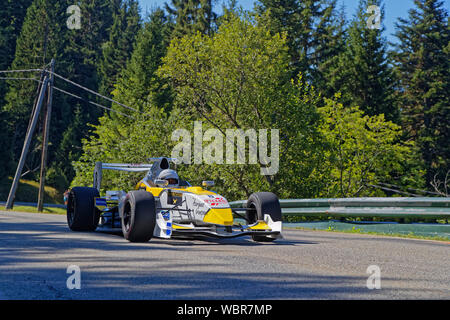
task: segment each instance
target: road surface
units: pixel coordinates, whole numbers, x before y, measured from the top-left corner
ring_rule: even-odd
[[[350,299],[450,299],[450,246],[448,242],[394,238],[368,235],[298,230],[285,230],[285,239],[269,244],[254,243],[249,237],[225,240],[205,239],[186,240],[174,239],[167,240],[155,239],[143,244],[129,243],[118,234],[73,232],[68,229],[64,215],[10,212],[0,211],[0,299]],[[366,270],[371,264],[379,267],[381,289],[368,289],[367,282],[370,275]],[[71,264],[80,268],[80,289],[69,289],[66,284],[76,284],[75,274],[66,272]]]

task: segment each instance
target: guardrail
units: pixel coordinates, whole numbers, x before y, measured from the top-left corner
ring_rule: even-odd
[[[450,197],[442,197],[438,198],[426,197],[398,197],[394,198],[338,198],[316,199],[284,199],[280,200],[283,215],[306,216],[359,217],[407,218],[417,218],[446,219],[450,218]],[[239,207],[246,204],[245,200],[230,202],[230,207]]]
[[[398,197],[394,198],[333,198],[311,199],[281,199],[280,203],[283,215],[302,216],[312,217],[317,216],[348,217],[371,217],[394,218],[419,218],[442,219],[450,219],[450,197]],[[244,206],[247,200],[231,201],[230,206],[235,208]],[[26,202],[15,202],[16,205],[31,206],[36,206],[36,203]],[[65,205],[53,204],[44,204],[48,207],[54,207],[65,208]],[[0,202],[0,206],[5,204]]]

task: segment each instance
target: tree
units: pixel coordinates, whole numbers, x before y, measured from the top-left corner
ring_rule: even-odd
[[[175,22],[172,35],[175,37],[180,37],[186,34],[196,33],[198,31],[204,34],[211,34],[213,30],[213,24],[217,16],[213,11],[212,0],[171,0],[171,6],[165,2],[165,8]]]
[[[393,173],[401,173],[405,175],[414,175],[416,185],[420,186],[421,172],[413,171],[414,167],[404,168],[403,165],[406,161],[410,164],[414,156],[412,143],[403,144],[400,140],[402,134],[400,126],[385,120],[383,114],[372,116],[365,115],[358,107],[345,107],[338,101],[339,95],[334,99],[325,99],[326,103],[324,107],[319,108],[323,121],[319,128],[329,148],[325,150],[327,165],[330,170],[328,175],[327,197],[350,197],[383,195],[383,193],[370,187],[390,180]]]
[[[91,125],[91,133],[83,141],[83,154],[74,164],[76,176],[71,185],[87,185],[91,183],[93,167],[96,161],[113,162],[145,162],[148,157],[152,156],[169,154],[171,132],[175,126],[170,115],[172,97],[171,90],[167,83],[156,74],[158,68],[162,63],[162,57],[166,54],[169,41],[171,27],[162,9],[156,9],[149,15],[149,20],[139,32],[134,50],[127,66],[119,75],[115,88],[112,93],[115,100],[138,109],[141,113],[131,112],[113,104],[114,109],[123,113],[128,113],[132,119],[113,113],[101,117],[98,125]],[[106,173],[104,184],[123,189],[131,189],[138,176],[124,178],[120,174]]]
[[[395,70],[400,79],[400,94],[403,124],[408,138],[415,140],[420,148],[425,165],[427,187],[431,189],[431,184],[438,180],[444,180],[449,169],[450,149],[448,141],[450,141],[450,101],[448,93],[450,92],[450,31],[448,21],[448,13],[445,9],[443,1],[433,0],[414,0],[415,8],[409,10],[409,19],[400,19],[396,26],[396,35],[399,41],[394,47]]]
[[[371,5],[376,5],[381,7],[381,1],[360,0],[357,14],[351,23],[348,32],[348,39],[346,45],[346,50],[341,54],[335,70],[335,76],[330,78],[329,82],[333,91],[342,93],[342,103],[347,106],[357,106],[369,116],[384,114],[386,119],[395,122],[399,122],[399,110],[396,102],[394,89],[396,84],[390,61],[388,57],[386,42],[382,35],[384,28],[378,29],[370,29],[367,24],[370,15],[366,9]],[[381,8],[381,19],[385,13]]]
[[[140,23],[140,18],[138,4],[137,0],[126,0],[113,14],[113,23],[109,35],[109,40],[103,45],[102,52],[102,59],[100,62],[99,72],[101,77],[100,92],[108,96],[110,95],[120,73],[126,66],[133,50],[135,42],[136,36],[139,32],[141,28]]]
[[[14,59],[11,69],[21,69],[42,68],[48,64],[53,57],[56,61],[56,72],[93,90],[98,90],[99,78],[96,65],[102,56],[102,46],[109,38],[109,31],[113,21],[112,16],[113,8],[119,0],[85,0],[78,2],[81,12],[81,29],[69,30],[66,23],[69,16],[66,9],[74,3],[70,1],[44,0],[34,0],[28,10],[18,40]],[[95,123],[102,114],[101,109],[55,91],[53,98],[53,110],[50,135],[50,144],[48,160],[49,166],[66,180],[70,181],[74,174],[70,160],[81,156],[81,139],[88,134],[87,123]],[[7,118],[7,143],[2,145],[2,154],[11,154],[12,163],[17,163],[20,154],[36,93],[37,83],[32,81],[10,81],[3,113]],[[40,162],[40,141],[34,138],[27,164],[28,169],[36,169]],[[56,79],[56,86],[86,99],[96,100],[95,98],[78,88]],[[19,73],[18,77],[35,77],[39,78],[39,74]],[[37,136],[40,136],[38,127]]]
[[[99,91],[100,77],[98,70],[98,62],[101,61],[103,45],[110,39],[109,32],[113,23],[113,11],[121,5],[119,0],[84,0],[79,2],[81,14],[81,28],[71,30],[67,29],[65,20],[63,26],[66,36],[60,35],[63,45],[61,49],[57,67],[57,73],[64,75],[71,80],[95,91]],[[53,125],[53,133],[54,153],[49,154],[49,160],[67,181],[71,181],[75,174],[72,164],[72,160],[80,158],[82,152],[81,143],[82,139],[88,136],[89,130],[87,123],[97,123],[99,117],[103,115],[103,110],[90,104],[86,101],[81,101],[71,97],[63,96],[64,104],[59,111]],[[64,89],[77,95],[87,100],[97,100],[94,96],[76,87],[64,85]],[[65,135],[71,138],[64,141]],[[63,133],[55,134],[61,129]],[[67,20],[68,15],[62,16]]]
[[[287,43],[293,67],[292,77],[296,75],[300,72],[305,76],[305,80],[312,81],[313,84],[320,81],[321,71],[320,73],[321,65],[340,52],[341,48],[338,43],[342,38],[340,21],[335,19],[336,15],[336,0],[260,0],[260,5],[256,5],[256,12],[261,15],[265,12],[268,13],[264,22],[269,27],[272,32],[285,32],[287,37]]]
[[[202,121],[206,129],[215,129],[224,135],[227,129],[254,130],[279,129],[279,157],[284,160],[280,162],[278,172],[261,176],[261,172],[268,167],[262,163],[234,164],[227,163],[223,165],[212,163],[195,164],[183,173],[194,182],[204,176],[217,180],[216,190],[234,199],[240,199],[255,191],[270,190],[284,197],[305,197],[317,194],[322,186],[319,177],[322,163],[320,149],[322,144],[314,126],[318,119],[316,108],[320,101],[319,96],[301,77],[291,81],[289,67],[290,61],[285,35],[269,33],[264,25],[244,14],[240,16],[231,13],[222,22],[217,32],[211,36],[201,34],[187,35],[180,39],[173,39],[158,75],[169,80],[176,94],[175,106],[181,120],[179,128],[190,129],[194,120]],[[248,145],[243,153],[254,154],[254,150],[250,150]]]
[[[2,5],[2,9],[0,12],[0,70],[6,70],[11,64],[14,59],[17,38],[19,35],[26,14],[27,8],[32,4],[32,0],[17,1],[13,0],[6,0]],[[4,80],[0,80],[0,108],[4,103],[4,97],[6,93],[6,85]]]
[[[317,41],[317,47],[313,55],[313,60],[315,63],[315,67],[312,71],[312,78],[314,84],[324,97],[333,97],[336,91],[332,86],[332,80],[339,72],[339,59],[346,49],[346,39],[348,38],[347,29],[347,22],[345,10],[345,6],[343,4],[338,14],[336,7],[336,3],[334,1],[327,9],[323,17],[322,23],[318,27],[318,32],[320,35]]]
[[[71,184],[73,186],[87,186],[92,185],[92,179],[94,166],[96,161],[107,162],[130,163],[145,163],[149,157],[154,156],[166,155],[170,153],[169,147],[172,124],[170,119],[163,109],[153,107],[143,114],[136,115],[133,122],[119,122],[105,115],[99,119],[99,124],[93,126],[89,136],[83,139],[83,153],[79,159],[74,162],[74,168],[77,174]],[[111,190],[111,188],[116,188],[124,190],[132,190],[143,175],[126,174],[105,170],[103,177],[102,187],[106,190]]]
[[[52,56],[58,58],[65,40],[65,29],[61,26],[65,25],[65,17],[59,13],[64,12],[67,7],[65,1],[47,0],[34,0],[28,10],[19,36],[17,42],[14,59],[11,65],[11,69],[18,69],[41,68],[47,64]],[[10,81],[3,108],[3,113],[7,126],[4,127],[7,137],[1,147],[1,153],[12,157],[8,160],[16,164],[20,155],[31,111],[36,95],[37,83],[32,81]],[[39,145],[35,141],[29,150],[33,151],[28,158],[28,169],[32,169],[36,168],[39,162],[38,155]],[[16,73],[15,77],[26,77],[30,78],[35,77],[39,78],[39,74],[21,73]],[[8,171],[13,169],[8,167]]]
[[[167,85],[156,73],[157,69],[162,63],[162,59],[165,55],[170,41],[170,33],[171,25],[162,9],[156,9],[149,15],[149,20],[140,31],[137,37],[136,45],[128,65],[119,76],[113,92],[114,99],[128,105],[133,106],[143,112],[148,111],[151,106],[170,108],[171,96],[170,88]],[[123,112],[127,110],[120,109]]]

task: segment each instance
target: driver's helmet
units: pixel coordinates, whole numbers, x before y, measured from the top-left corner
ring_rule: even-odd
[[[175,187],[179,186],[179,179],[178,175],[176,171],[171,169],[166,169],[162,171],[161,171],[157,179],[162,180],[166,180],[169,182],[168,186],[171,187]]]

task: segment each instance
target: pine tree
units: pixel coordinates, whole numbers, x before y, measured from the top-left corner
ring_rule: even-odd
[[[376,5],[380,7],[382,19],[384,12],[380,0],[360,0],[357,13],[355,17],[351,22],[348,31],[348,38],[346,44],[346,49],[340,57],[337,65],[335,76],[330,79],[330,84],[333,91],[342,93],[342,103],[351,107],[357,106],[367,115],[372,116],[380,114],[384,114],[386,119],[391,121],[398,122],[399,113],[395,98],[394,88],[396,83],[390,63],[385,39],[382,35],[384,28],[378,29],[372,29],[368,27],[367,23],[369,16],[366,9],[371,5]]]
[[[217,16],[213,11],[212,0],[171,0],[171,5],[165,3],[165,8],[175,22],[172,35],[175,37],[181,37],[187,34],[195,33],[198,31],[204,34],[211,34],[213,30],[213,24],[217,17]]]
[[[317,30],[319,34],[317,43],[317,47],[314,54],[315,68],[313,69],[312,76],[313,82],[315,86],[323,96],[331,98],[336,93],[334,89],[331,85],[331,80],[338,73],[339,63],[339,57],[345,52],[346,46],[347,31],[346,29],[347,23],[345,9],[343,4],[339,12],[337,12],[335,0],[327,10],[323,18],[322,23]]]
[[[6,0],[2,5],[2,9],[0,12],[0,70],[4,70],[8,69],[14,59],[16,47],[16,41],[21,29],[26,13],[27,9],[31,4],[33,0],[25,0],[21,1],[11,0]],[[0,108],[4,103],[4,97],[6,93],[6,84],[4,80],[0,80]]]
[[[14,60],[11,65],[12,69],[42,68],[48,64],[53,57],[56,61],[55,72],[93,90],[98,90],[99,82],[99,77],[97,73],[98,62],[102,56],[102,44],[109,40],[109,31],[113,21],[112,15],[113,9],[119,0],[85,0],[78,2],[81,12],[81,29],[68,30],[67,21],[70,15],[65,11],[74,2],[66,0],[34,0],[28,10],[18,39]],[[50,145],[48,159],[49,166],[58,170],[57,174],[63,176],[66,181],[70,181],[73,175],[71,160],[76,159],[81,153],[81,139],[88,134],[88,123],[96,123],[98,118],[104,111],[89,104],[55,91],[53,98],[53,109],[50,132]],[[14,168],[20,155],[31,111],[36,94],[37,83],[32,81],[10,81],[3,114],[7,114],[7,142],[2,145],[2,154],[11,153],[11,158]],[[39,163],[40,142],[35,138],[26,165],[33,170]],[[95,100],[93,96],[78,88],[56,79],[56,86],[79,96]],[[35,77],[39,78],[39,74],[23,73],[16,76],[23,77]],[[74,138],[69,142],[62,144],[65,136]],[[68,134],[64,133],[70,129],[74,133]],[[40,137],[39,126],[36,136]]]
[[[113,14],[113,24],[109,36],[109,41],[104,44],[102,49],[102,59],[100,63],[99,71],[101,78],[100,92],[105,95],[109,96],[114,88],[114,84],[117,80],[117,76],[126,66],[134,47],[136,36],[141,28],[140,23],[140,19],[138,3],[136,0],[126,0]]]
[[[65,33],[65,16],[60,14],[69,6],[64,1],[50,0],[34,0],[28,10],[19,36],[17,42],[14,59],[11,65],[11,69],[43,68],[49,62],[52,57],[58,58],[64,45]],[[1,146],[2,149],[1,154],[11,154],[11,161],[14,165],[11,169],[13,169],[19,158],[28,124],[32,107],[36,96],[37,83],[32,81],[10,81],[8,91],[5,98],[5,104],[3,108],[3,113],[6,117],[5,121],[8,125],[3,128],[7,133],[7,139]],[[28,158],[30,163],[29,168],[37,166],[32,160],[38,160],[37,153],[33,151]],[[21,73],[16,73],[15,77],[32,77],[39,78],[39,74]],[[40,150],[35,141],[30,150],[35,151]],[[59,106],[59,100],[54,104]]]
[[[438,179],[442,179],[450,169],[449,163],[450,155],[450,101],[449,97],[450,87],[450,33],[448,19],[448,12],[444,9],[444,1],[432,0],[414,0],[415,8],[409,10],[409,19],[400,19],[396,26],[399,43],[395,44],[393,55],[395,60],[395,67],[400,79],[400,92],[403,123],[408,136],[416,141],[419,145],[426,168],[426,181],[429,188],[436,174]]]
[[[300,72],[309,80],[314,82],[315,78],[319,77],[318,69],[320,65],[337,54],[336,50],[339,50],[338,42],[342,35],[339,32],[339,21],[335,20],[336,12],[336,0],[260,0],[260,5],[256,5],[256,10],[261,16],[264,12],[268,12],[268,18],[265,22],[273,32],[285,32],[287,35],[287,43],[292,61],[293,72],[293,76]]]
[[[2,8],[0,12],[0,70],[7,70],[13,62],[16,48],[16,41],[19,35],[28,8],[31,4],[32,0],[14,1],[16,0],[5,0],[2,4]],[[4,142],[8,141],[8,134],[7,130],[8,126],[8,114],[1,109],[5,102],[5,98],[8,88],[6,80],[0,78],[0,129],[0,141]],[[0,159],[0,178],[2,178],[8,173],[9,169],[10,161],[12,157],[12,153],[9,148],[1,149],[2,156]],[[1,76],[5,76],[3,73]]]
[[[156,71],[162,63],[161,59],[165,56],[170,40],[170,31],[172,27],[162,9],[156,9],[149,15],[149,21],[145,23],[144,27],[137,36],[136,45],[129,63],[126,68],[119,76],[113,92],[114,98],[119,101],[145,112],[149,110],[152,106],[163,107],[169,107],[171,100],[171,94],[166,82],[161,79],[156,75]],[[124,113],[127,110],[119,110]],[[122,117],[119,121],[125,121]],[[111,117],[116,117],[112,113]]]
[[[112,94],[115,100],[137,109],[142,113],[131,112],[119,106],[113,105],[114,109],[123,113],[129,113],[133,120],[113,112],[100,118],[100,123],[95,126],[91,136],[83,142],[83,154],[79,160],[75,162],[77,174],[73,184],[85,183],[91,179],[92,173],[90,169],[95,161],[110,161],[139,162],[151,155],[164,153],[168,154],[168,139],[173,128],[167,124],[172,105],[172,97],[171,90],[166,81],[161,79],[156,73],[166,53],[170,40],[170,31],[172,27],[162,9],[155,9],[149,16],[149,21],[144,22],[144,28],[140,30],[132,56],[125,69],[118,75],[118,79]],[[119,177],[115,177],[111,182],[126,188],[131,187]]]
[[[68,30],[62,56],[61,69],[56,70],[63,74],[71,80],[95,91],[99,91],[100,83],[100,76],[98,70],[98,64],[102,57],[102,47],[110,39],[109,32],[113,23],[113,13],[116,8],[121,6],[121,2],[117,0],[84,0],[79,2],[81,13],[81,29]],[[64,97],[65,101],[65,114],[61,116],[58,127],[64,128],[57,141],[54,160],[54,165],[61,170],[67,181],[71,181],[74,175],[71,160],[76,159],[81,155],[82,139],[88,136],[89,130],[88,124],[96,124],[99,117],[103,115],[103,110],[93,106],[87,102],[81,102],[73,98]],[[73,86],[67,86],[69,91],[87,100],[97,100],[95,96]],[[68,144],[63,144],[61,139],[65,136],[65,130],[73,130],[72,138]],[[71,153],[71,158],[66,157]],[[105,100],[99,101],[104,104]],[[76,120],[77,125],[73,127]]]

